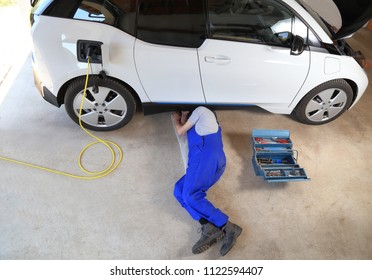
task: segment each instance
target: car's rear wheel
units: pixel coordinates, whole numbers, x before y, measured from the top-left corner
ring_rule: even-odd
[[[333,80],[322,84],[310,91],[299,103],[295,109],[294,112],[299,121],[306,124],[317,125],[325,124],[334,120],[340,116],[350,107],[353,97],[353,91],[349,84],[344,80]]]
[[[102,79],[96,76],[92,76],[89,80],[86,91],[86,96],[84,100],[84,105],[82,109],[81,117],[82,125],[87,129],[99,131],[108,131],[117,129],[122,127],[131,120],[135,112],[136,103],[132,95],[125,86],[112,79],[108,78]],[[73,121],[79,124],[79,113],[84,91],[85,83],[85,78],[80,78],[70,84],[66,91],[64,102],[66,111]]]

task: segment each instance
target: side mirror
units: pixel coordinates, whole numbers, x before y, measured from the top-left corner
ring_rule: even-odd
[[[291,48],[291,55],[301,55],[305,49],[305,45],[304,40],[303,38],[297,35],[295,36],[294,36]]]
[[[292,33],[288,32],[279,32],[274,34],[277,42],[281,45],[284,46],[288,47],[291,46],[292,37]]]

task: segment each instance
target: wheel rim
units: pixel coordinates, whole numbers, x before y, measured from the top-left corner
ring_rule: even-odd
[[[336,88],[332,88],[323,91],[314,96],[309,102],[305,110],[306,115],[309,120],[313,122],[323,122],[335,118],[342,113],[347,103],[347,96],[346,92],[340,89]]]
[[[99,127],[110,127],[115,125],[121,122],[125,118],[127,111],[127,105],[123,97],[119,93],[114,90],[110,88],[100,86],[98,87],[88,87],[86,91],[86,96],[84,100],[84,104],[82,109],[81,120],[85,123],[92,126]],[[73,105],[74,110],[77,116],[79,115],[80,108],[83,96],[84,96],[84,90],[83,90],[77,94],[74,100]]]

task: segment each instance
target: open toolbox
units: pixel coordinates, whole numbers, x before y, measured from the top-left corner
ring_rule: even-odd
[[[264,179],[269,182],[280,182],[303,181],[310,180],[307,175],[304,169],[300,167],[297,162],[298,158],[298,152],[293,149],[293,144],[290,138],[290,132],[287,130],[270,130],[256,129],[252,131],[253,156],[252,161],[257,176],[263,176]]]

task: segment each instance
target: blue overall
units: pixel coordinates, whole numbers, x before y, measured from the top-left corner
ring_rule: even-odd
[[[174,196],[195,220],[199,220],[204,218],[218,227],[220,227],[227,223],[229,217],[211,204],[206,198],[208,189],[216,183],[222,175],[226,166],[226,158],[224,153],[221,132],[221,128],[215,133],[204,136],[198,135],[194,126],[187,132],[189,152],[188,155],[188,166],[185,175],[175,183]]]

